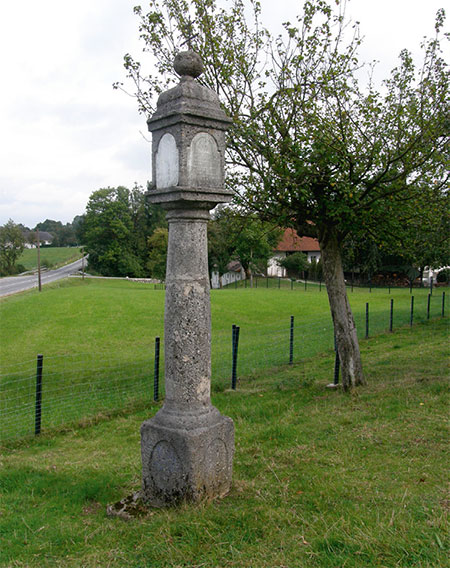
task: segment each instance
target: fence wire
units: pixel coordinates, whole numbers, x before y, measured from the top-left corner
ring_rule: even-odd
[[[152,404],[155,361],[154,345],[149,345],[138,357],[135,350],[132,356],[126,357],[126,345],[115,359],[109,351],[102,352],[96,347],[94,352],[52,356],[43,355],[42,405],[41,414],[43,431],[69,424],[106,412],[115,411],[139,404]],[[35,434],[36,396],[36,377],[37,363],[35,359],[2,366],[0,376],[0,442]],[[240,325],[239,321],[234,322],[240,327],[237,373],[241,378],[262,370],[289,364],[291,323],[289,319],[272,325]],[[318,318],[313,321],[296,321],[294,313],[293,339],[293,363],[333,350],[335,344],[331,316]],[[230,384],[232,365],[232,328],[212,333],[212,390],[221,390]],[[359,339],[389,331],[391,315],[388,301],[385,310],[370,311],[370,297],[368,309],[354,312]],[[436,294],[429,300],[423,293],[414,299],[413,324],[443,316],[441,295]],[[394,299],[393,329],[411,325],[411,302],[404,300],[400,302]],[[160,379],[160,400],[164,395],[163,364],[161,364]],[[165,359],[161,341],[161,362]],[[333,369],[329,370],[332,379]]]

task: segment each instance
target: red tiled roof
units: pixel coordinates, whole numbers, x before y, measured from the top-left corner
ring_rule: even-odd
[[[309,237],[299,237],[296,231],[291,228],[287,228],[282,237],[275,250],[279,251],[290,252],[294,252],[298,251],[305,252],[311,252],[320,251],[319,243],[317,239]]]

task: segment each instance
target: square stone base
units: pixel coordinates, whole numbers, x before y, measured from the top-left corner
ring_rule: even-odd
[[[190,428],[182,427],[170,427],[161,424],[157,417],[144,422],[141,427],[141,448],[143,472],[142,497],[148,504],[158,507],[174,505],[182,501],[196,502],[225,495],[231,489],[232,471],[232,463],[234,451],[234,429],[233,420],[217,413],[213,423],[205,427]]]

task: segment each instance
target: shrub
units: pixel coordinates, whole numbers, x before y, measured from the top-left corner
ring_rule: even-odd
[[[45,258],[41,262],[41,267],[48,269],[49,269],[53,268],[54,264],[49,260]]]
[[[309,268],[309,264],[307,260],[307,256],[301,252],[296,252],[289,255],[284,258],[277,261],[280,266],[286,269],[289,276],[292,277],[299,277],[301,273]]]
[[[447,285],[450,281],[450,268],[446,268],[442,270],[437,274],[437,282],[440,283],[447,283]]]

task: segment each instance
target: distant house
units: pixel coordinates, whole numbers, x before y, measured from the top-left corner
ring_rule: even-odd
[[[284,231],[283,235],[274,252],[273,257],[269,260],[268,269],[268,276],[285,278],[287,274],[285,269],[278,264],[278,261],[283,259],[290,254],[297,252],[302,252],[307,256],[308,262],[319,261],[321,254],[318,240],[310,237],[299,237],[296,231],[291,228],[289,228]]]
[[[28,231],[24,233],[25,241],[25,248],[37,248],[37,240],[36,242],[37,235],[37,231]],[[53,236],[49,233],[44,231],[39,231],[39,240],[40,246],[52,245],[51,244],[53,240]]]
[[[227,267],[227,272],[219,277],[219,273],[216,271],[212,272],[211,277],[211,289],[217,289],[240,280],[244,280],[246,277],[245,272],[239,261],[234,260],[229,263]]]

